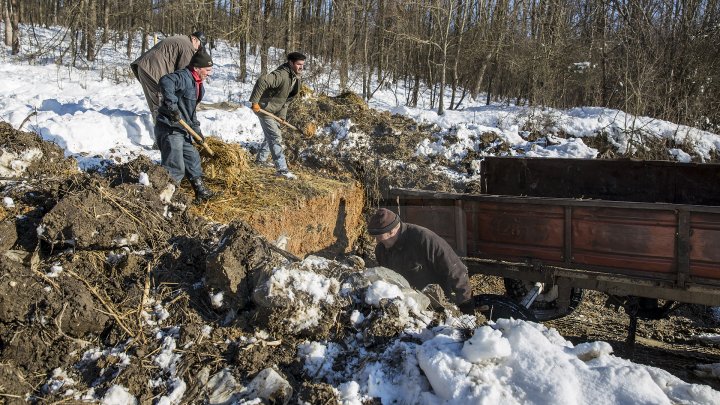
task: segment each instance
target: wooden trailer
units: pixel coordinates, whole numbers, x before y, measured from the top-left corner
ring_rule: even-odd
[[[624,307],[631,316],[650,319],[663,317],[671,310],[674,302],[720,306],[720,165],[654,161],[521,158],[490,157],[482,161],[478,193],[444,193],[407,189],[391,189],[384,206],[398,212],[404,221],[427,227],[442,236],[466,262],[471,274],[480,273],[504,277],[507,294],[529,309],[537,320],[547,320],[566,315],[581,301],[583,288],[602,291],[610,295],[609,303]]]

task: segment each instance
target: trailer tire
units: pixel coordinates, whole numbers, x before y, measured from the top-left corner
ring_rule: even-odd
[[[475,310],[483,314],[489,320],[495,321],[502,318],[510,318],[536,322],[538,321],[532,312],[507,296],[491,294],[481,294],[473,297],[475,305]]]
[[[556,296],[549,293],[541,293],[533,303],[529,309],[539,321],[548,321],[566,316],[573,312],[582,301],[583,294],[583,290],[579,288],[571,288],[570,303],[568,309],[564,311],[559,308],[556,301]],[[524,298],[532,288],[532,283],[519,280],[504,278],[505,294],[518,302]],[[557,292],[557,286],[551,286],[549,291],[553,291]]]

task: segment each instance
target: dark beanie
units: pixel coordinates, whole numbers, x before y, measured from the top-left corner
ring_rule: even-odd
[[[192,34],[192,36],[193,36],[199,40],[201,47],[205,47],[207,43],[207,40],[205,34],[201,31],[197,31]]]
[[[189,65],[194,67],[201,68],[213,67],[213,62],[211,56],[206,52],[204,48],[200,48],[193,56],[190,61]]]
[[[307,57],[303,54],[299,52],[291,52],[291,53],[287,55],[288,62],[289,61],[294,62],[300,60],[304,61],[306,58]]]
[[[368,233],[373,236],[381,235],[390,231],[398,224],[400,223],[400,219],[399,215],[385,208],[379,208],[368,221]]]

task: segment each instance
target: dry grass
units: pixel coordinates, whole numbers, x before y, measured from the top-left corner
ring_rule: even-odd
[[[275,169],[258,167],[253,162],[253,158],[241,145],[225,143],[215,138],[209,137],[206,141],[216,156],[203,155],[203,168],[206,180],[211,189],[223,193],[220,197],[192,208],[195,213],[222,223],[228,223],[235,219],[246,219],[250,217],[278,211],[286,207],[298,206],[314,197],[331,193],[341,186],[341,182],[316,176],[297,167],[290,168],[298,176],[298,180],[289,180],[275,175]],[[347,182],[354,181],[347,178]]]

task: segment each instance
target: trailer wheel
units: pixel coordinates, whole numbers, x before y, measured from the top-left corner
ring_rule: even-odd
[[[529,310],[507,296],[490,294],[481,294],[473,297],[475,305],[475,310],[480,312],[488,319],[494,321],[501,318],[511,318],[536,322],[538,321],[532,311]]]
[[[558,289],[558,285],[546,284],[543,292],[539,294],[529,309],[539,321],[545,321],[563,317],[573,312],[582,300],[583,294],[583,290],[579,288],[572,288],[569,307],[566,311],[561,310],[557,305]],[[519,301],[523,299],[532,289],[534,285],[532,282],[505,278],[504,283],[506,294],[514,300]]]

